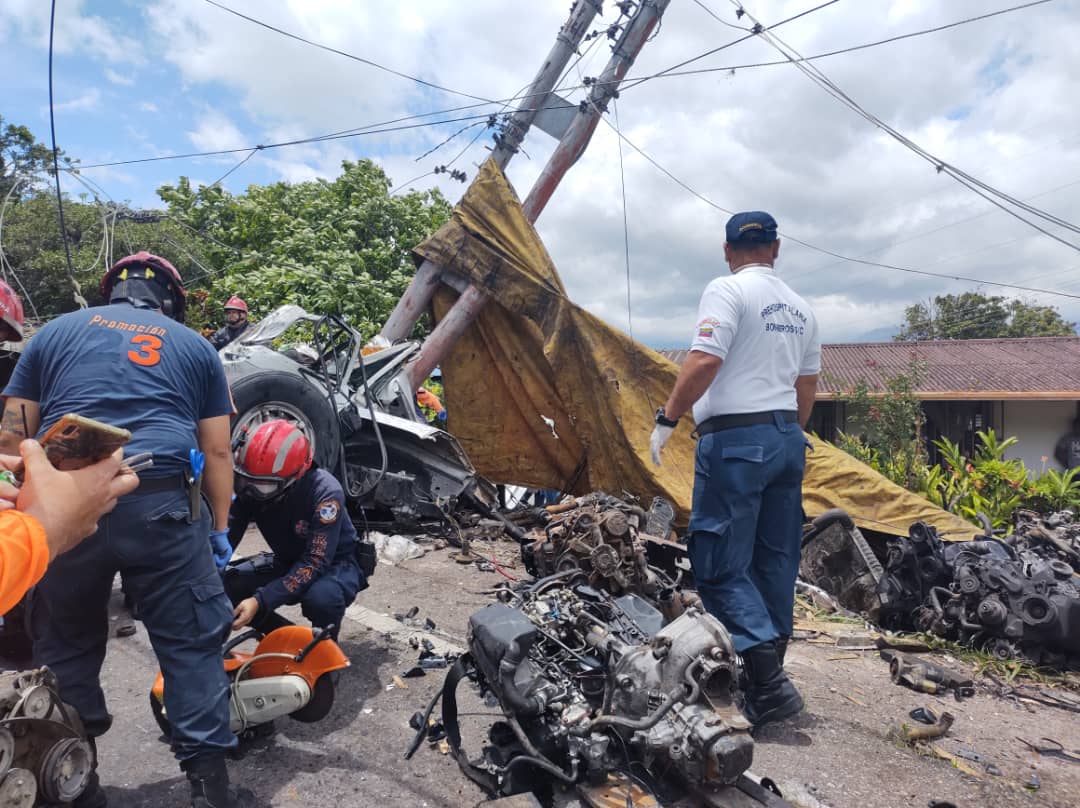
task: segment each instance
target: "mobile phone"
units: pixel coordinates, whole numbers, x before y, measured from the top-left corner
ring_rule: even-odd
[[[73,470],[85,467],[106,458],[131,439],[130,431],[76,414],[66,414],[49,429],[40,441],[51,464],[59,470]]]

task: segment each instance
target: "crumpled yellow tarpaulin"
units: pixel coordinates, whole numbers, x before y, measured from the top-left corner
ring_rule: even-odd
[[[691,505],[694,443],[689,418],[685,417],[666,447],[662,468],[654,467],[648,453],[655,409],[665,402],[679,370],[673,363],[572,303],[540,238],[524,217],[518,198],[501,171],[490,159],[482,168],[447,224],[414,251],[418,259],[428,259],[468,279],[492,295],[489,303],[444,360],[449,425],[480,473],[494,481],[580,493],[596,490],[637,495],[647,508],[656,494],[674,501],[684,525]],[[834,506],[846,509],[861,527],[903,535],[913,521],[927,521],[949,538],[970,538],[976,528],[891,482],[847,454],[820,440],[808,456],[803,505],[811,518]],[[434,301],[436,318],[443,317],[457,294],[442,286]]]

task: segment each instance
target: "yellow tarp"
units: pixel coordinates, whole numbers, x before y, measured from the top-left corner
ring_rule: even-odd
[[[495,481],[581,493],[599,489],[618,495],[626,491],[641,498],[646,508],[657,493],[675,502],[684,525],[691,505],[694,443],[686,417],[665,449],[663,467],[656,468],[648,457],[654,410],[666,400],[679,370],[673,363],[572,303],[536,231],[525,219],[518,198],[501,171],[488,160],[444,227],[415,250],[416,255],[452,270],[488,291],[492,299],[444,360],[449,425],[480,473]],[[927,521],[952,538],[970,538],[974,527],[898,486],[831,445],[820,441],[808,459],[803,505],[811,518],[832,507],[843,507],[864,528],[902,534],[913,521]],[[442,319],[457,294],[442,286],[434,301],[436,319]]]

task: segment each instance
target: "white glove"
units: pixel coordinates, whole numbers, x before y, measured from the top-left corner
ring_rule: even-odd
[[[650,441],[651,456],[653,461],[656,466],[661,466],[661,453],[663,448],[673,432],[675,427],[665,426],[660,424],[656,424],[652,433]]]

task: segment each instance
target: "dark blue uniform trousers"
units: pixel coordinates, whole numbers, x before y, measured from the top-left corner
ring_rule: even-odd
[[[350,558],[333,564],[317,577],[299,597],[287,601],[291,605],[300,604],[302,613],[316,628],[323,628],[333,625],[335,638],[340,629],[346,608],[354,601],[361,588],[364,576],[357,563]],[[275,565],[269,569],[257,572],[231,571],[225,575],[225,586],[229,599],[235,604],[253,595],[263,586],[288,574],[290,567],[282,565]],[[263,632],[268,632],[290,623],[275,613],[266,614],[261,608],[251,626]]]
[[[200,519],[190,522],[188,493],[178,484],[175,490],[122,497],[115,510],[102,519],[97,532],[74,549],[52,561],[44,578],[33,590],[28,617],[37,664],[48,665],[58,677],[62,699],[77,709],[91,737],[103,734],[112,725],[99,680],[109,629],[107,607],[115,574],[118,570],[146,629],[165,678],[164,704],[172,730],[172,748],[178,759],[184,760],[233,748],[237,740],[229,728],[228,682],[223,665],[222,646],[231,629],[232,611],[214,563],[208,539],[209,517],[205,506]]]
[[[720,620],[731,634],[738,652],[792,633],[794,593],[800,555],[802,510],[801,503],[806,441],[800,426],[787,423],[777,416],[775,423],[727,429],[701,436],[697,444],[692,510],[688,533],[688,549],[698,590],[706,609]]]

